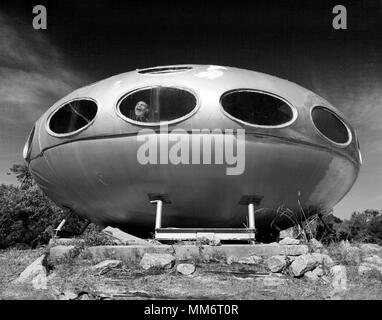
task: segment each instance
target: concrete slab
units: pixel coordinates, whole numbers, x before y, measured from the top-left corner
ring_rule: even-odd
[[[107,235],[113,239],[117,241],[118,244],[125,245],[151,245],[149,242],[137,237],[122,231],[120,229],[108,226],[102,230],[103,233]]]
[[[282,245],[268,244],[242,245],[238,245],[229,245],[213,246],[205,245],[201,246],[191,245],[153,245],[149,246],[143,245],[119,246],[100,246],[90,247],[86,249],[88,254],[96,261],[101,261],[107,259],[116,259],[128,262],[139,262],[145,253],[166,253],[174,255],[177,260],[187,260],[197,258],[209,260],[215,258],[226,258],[230,256],[234,256],[242,258],[254,255],[258,256],[267,257],[277,255],[281,255],[296,256],[308,253],[308,247],[305,245]]]

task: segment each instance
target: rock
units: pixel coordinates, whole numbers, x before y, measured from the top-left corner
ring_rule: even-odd
[[[359,265],[361,260],[361,251],[359,248],[349,245],[351,244],[347,241],[341,241],[339,247],[340,252],[345,262],[350,265]]]
[[[236,262],[240,259],[236,256],[228,256],[226,262],[226,263],[230,265],[230,264],[234,263],[238,263]]]
[[[320,252],[321,249],[323,249],[323,244],[319,241],[314,238],[311,238],[309,242],[309,246],[311,247],[314,252]]]
[[[319,280],[319,278],[313,271],[309,271],[305,273],[304,276],[304,277],[310,281],[315,282]]]
[[[374,270],[378,272],[382,275],[382,266],[380,266],[376,264],[364,262],[362,263],[361,263],[358,270],[358,274],[360,274],[360,272],[364,274],[368,272],[369,271]],[[361,272],[360,270],[361,268]]]
[[[228,256],[227,260],[226,261],[227,264],[237,263],[240,264],[260,264],[263,260],[263,258],[256,255],[253,255],[246,257]]]
[[[266,256],[268,257],[276,255],[294,256],[298,256],[300,255],[309,253],[309,250],[307,245],[280,245],[278,242],[274,244],[257,245],[256,252],[257,250],[256,255],[261,256]]]
[[[363,255],[368,256],[366,255],[371,255],[381,253],[382,251],[382,246],[380,246],[376,244],[361,244],[359,247]]]
[[[190,275],[195,272],[195,265],[186,263],[182,264],[178,264],[176,269],[177,269],[178,272],[184,275]]]
[[[132,245],[151,245],[149,242],[122,231],[120,229],[109,226],[102,230],[103,233],[107,235],[119,244]]]
[[[332,282],[331,284],[334,290],[334,292],[339,292],[347,290],[347,278],[346,267],[342,265],[335,265],[337,266],[333,266],[330,270],[330,272],[332,276]]]
[[[267,266],[270,271],[276,273],[276,272],[280,272],[285,268],[287,263],[286,258],[285,256],[280,256],[273,256],[268,258],[265,262]]]
[[[306,254],[298,257],[293,261],[289,268],[293,276],[296,277],[302,276],[305,272],[313,270],[319,263],[313,257],[311,254]]]
[[[91,269],[96,270],[101,270],[107,268],[116,268],[121,266],[122,265],[122,261],[118,260],[106,260],[101,262],[96,265],[92,266]]]
[[[151,253],[145,253],[143,257],[140,262],[141,267],[146,270],[150,269],[152,267],[159,267],[167,269],[173,268],[172,267],[175,261],[175,257],[169,254]]]
[[[51,238],[48,245],[51,246],[64,245],[62,246],[74,245],[78,245],[78,246],[86,244],[84,239],[70,238]]]
[[[332,259],[329,255],[315,252],[311,254],[312,256],[319,264],[324,266],[330,268],[335,265]]]
[[[82,294],[78,297],[78,300],[93,300],[91,296],[92,295],[90,295],[86,293]]]
[[[296,245],[300,244],[300,240],[291,238],[289,237],[284,238],[283,240],[279,241],[279,244],[282,245]]]
[[[60,294],[59,299],[60,300],[73,300],[77,298],[78,296],[77,294],[72,291],[68,290],[64,291],[64,292]]]
[[[249,264],[253,265],[260,264],[263,260],[264,259],[260,257],[255,255],[252,255],[252,256],[241,258],[237,260],[237,263],[244,264]]]
[[[317,267],[311,271],[306,272],[304,275],[307,279],[314,282],[319,280],[323,275],[324,277],[324,272],[322,268],[321,267]]]
[[[374,255],[372,256],[370,256],[363,259],[363,262],[367,262],[366,263],[378,266],[381,266],[382,268],[382,258],[378,257],[380,256]]]
[[[49,259],[54,262],[58,262],[66,259],[72,254],[70,253],[74,253],[75,249],[76,249],[74,245],[59,245],[57,246],[51,247],[49,253]]]
[[[313,270],[310,272],[312,272],[318,276],[318,277],[322,277],[324,274],[324,270],[319,266],[317,267]]]
[[[294,227],[290,227],[290,228],[280,231],[279,237],[280,239],[289,238],[294,238],[295,236]]]
[[[298,256],[287,256],[287,260],[288,264],[292,263]]]
[[[320,251],[321,254],[329,255],[329,251],[325,248],[322,248]]]
[[[46,256],[42,255],[31,264],[20,274],[18,278],[14,280],[14,283],[31,283],[35,289],[47,289],[47,281],[48,283],[47,275],[47,271],[45,266],[46,264]]]
[[[365,275],[374,269],[373,268],[373,267],[368,265],[362,264],[358,267],[358,273],[360,276],[364,276]]]
[[[197,242],[201,243],[199,244],[214,246],[220,246],[221,244],[221,243],[220,239],[217,238],[214,233],[206,233],[202,232],[204,233],[197,233]]]

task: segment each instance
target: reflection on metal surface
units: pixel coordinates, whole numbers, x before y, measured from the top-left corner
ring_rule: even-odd
[[[134,71],[115,76],[75,91],[59,101],[43,114],[36,124],[35,134],[31,137],[28,161],[32,175],[45,193],[58,204],[70,207],[78,214],[98,224],[116,226],[133,234],[154,231],[156,209],[148,198],[148,194],[166,194],[171,201],[170,205],[163,203],[160,226],[186,228],[243,228],[243,222],[250,218],[248,206],[238,204],[244,195],[257,195],[262,197],[261,204],[255,208],[256,229],[268,229],[279,206],[283,205],[293,210],[298,208],[297,198],[300,191],[301,206],[311,208],[332,207],[350,190],[357,177],[361,162],[356,134],[344,116],[322,98],[303,88],[288,81],[254,71],[218,66],[190,65],[190,69],[170,73],[155,68],[154,74]],[[169,151],[176,143],[180,150],[188,150],[191,160],[193,152],[199,152],[201,158],[205,152],[201,144],[197,151],[191,149],[202,136],[219,139],[216,128],[224,135],[225,130],[245,130],[244,153],[245,168],[241,174],[227,175],[225,166],[213,161],[209,163],[138,163],[137,154],[142,142],[137,138],[142,130],[148,127],[136,122],[125,121],[117,112],[117,105],[121,98],[138,89],[158,86],[182,88],[197,95],[198,106],[191,115],[178,119],[169,125],[167,135],[162,133],[157,123],[147,135],[152,137],[152,147],[158,150],[166,143]],[[286,126],[262,127],[237,121],[223,112],[220,102],[223,94],[243,88],[259,92],[265,92],[288,102],[295,113],[294,120]],[[61,106],[81,97],[94,99],[98,106],[97,116],[91,123],[72,135],[54,136],[47,131],[50,115]],[[312,122],[311,109],[318,105],[328,109],[346,123],[352,139],[345,145],[338,145],[322,137]],[[186,139],[178,139],[179,131]],[[176,103],[172,108],[185,107]]]

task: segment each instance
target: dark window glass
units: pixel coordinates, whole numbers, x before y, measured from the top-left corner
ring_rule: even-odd
[[[293,112],[290,106],[282,100],[270,95],[259,92],[251,91],[233,91],[222,96],[221,103],[224,110],[233,117],[251,124],[267,126],[272,126],[281,125],[293,119]]]
[[[196,106],[196,99],[194,95],[188,91],[177,88],[158,86],[139,90],[127,95],[120,103],[119,107],[120,113],[130,119],[140,122],[156,123],[170,121],[183,117],[193,111]]]
[[[78,130],[84,127],[90,123],[94,118],[97,112],[97,105],[95,102],[88,100],[76,100],[62,106],[59,110],[54,113],[50,120],[49,125],[50,130],[55,133],[60,134],[70,133]]]
[[[177,67],[159,67],[143,69],[139,70],[138,73],[143,74],[158,74],[173,73],[185,71],[192,69],[192,67],[184,66],[181,66]]]
[[[343,122],[331,111],[323,107],[315,107],[312,112],[312,117],[314,124],[319,131],[325,136],[331,140],[337,143],[344,143],[348,142],[349,138],[348,131]]]

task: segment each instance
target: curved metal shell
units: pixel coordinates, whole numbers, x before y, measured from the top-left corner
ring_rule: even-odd
[[[190,65],[186,71],[170,73],[141,73],[134,71],[121,74],[77,90],[60,100],[44,113],[36,123],[28,160],[32,174],[45,193],[57,203],[71,208],[82,216],[100,224],[118,226],[133,233],[139,230],[151,231],[154,227],[155,209],[148,201],[148,193],[159,193],[168,194],[172,203],[164,207],[163,225],[177,227],[240,227],[245,220],[247,208],[238,204],[241,196],[254,194],[262,196],[261,209],[256,216],[256,227],[267,228],[275,215],[275,210],[281,205],[298,210],[298,192],[301,205],[305,208],[332,207],[350,190],[358,174],[361,160],[355,132],[343,114],[319,96],[293,83],[270,75],[242,69],[214,66]],[[240,175],[226,175],[226,166],[219,164],[153,164],[141,165],[137,160],[137,152],[142,143],[137,140],[137,135],[145,126],[128,121],[119,115],[116,108],[120,99],[128,93],[140,88],[160,85],[184,88],[194,93],[197,98],[197,106],[194,112],[180,121],[173,121],[168,128],[173,138],[186,134],[173,129],[185,129],[190,140],[200,139],[200,135],[191,134],[193,129],[245,129],[245,171]],[[227,115],[220,104],[220,99],[225,92],[238,89],[251,89],[278,97],[286,101],[293,108],[295,116],[289,125],[273,128],[262,127],[246,124]],[[90,126],[73,135],[57,136],[47,131],[47,119],[63,104],[76,98],[86,98],[94,100],[98,106],[96,117]],[[351,140],[348,145],[338,145],[323,137],[311,121],[311,109],[316,106],[323,106],[337,114],[349,129]],[[157,139],[158,149],[168,137],[153,125],[155,132],[147,133]]]

